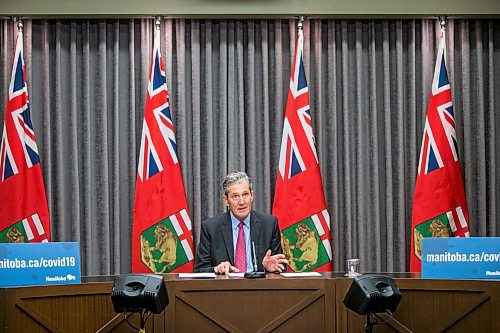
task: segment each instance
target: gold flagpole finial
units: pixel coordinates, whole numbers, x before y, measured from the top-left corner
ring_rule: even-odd
[[[16,21],[17,23],[18,32],[22,33],[23,31],[23,27],[24,27],[22,22],[18,16],[14,16],[13,15],[12,20],[15,24]]]
[[[303,23],[305,20],[305,16],[301,15],[302,16],[298,16],[298,29],[301,30],[303,29]]]
[[[160,30],[161,20],[162,20],[161,16],[155,16],[154,20],[155,22],[155,28],[156,30]]]
[[[441,29],[444,30],[446,29],[447,21],[447,17],[445,16],[439,16],[438,18],[440,23]]]

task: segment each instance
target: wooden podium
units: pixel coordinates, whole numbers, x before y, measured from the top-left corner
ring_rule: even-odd
[[[343,304],[343,300],[352,280],[339,273],[323,273],[321,277],[307,278],[285,278],[279,275],[271,274],[265,279],[232,278],[221,276],[214,279],[200,279],[180,278],[175,274],[164,275],[170,302],[164,312],[149,318],[146,327],[147,332],[364,332],[363,326],[366,318],[347,309]],[[420,279],[417,275],[403,274],[386,274],[394,278],[403,295],[402,300],[392,320],[381,314],[379,320],[388,322],[374,327],[375,332],[500,332],[500,323],[497,319],[500,307],[500,281],[456,280],[440,280]],[[86,277],[81,284],[72,285],[0,288],[0,332],[133,332],[124,319],[124,315],[114,313],[110,296],[114,277]],[[138,315],[132,315],[129,321],[138,328]]]
[[[333,332],[336,324],[335,311],[335,285],[331,279],[319,278],[289,279],[283,278],[279,275],[271,274],[265,279],[239,279],[221,278],[206,280],[167,280],[166,283],[172,305],[168,307],[166,315],[166,327],[168,332],[302,332]]]

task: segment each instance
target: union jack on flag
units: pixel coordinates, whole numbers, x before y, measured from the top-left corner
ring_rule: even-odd
[[[454,162],[458,162],[458,146],[455,128],[455,123],[452,103],[451,98],[451,91],[445,64],[445,54],[444,47],[440,47],[438,53],[431,93],[432,95],[424,127],[424,132],[423,143],[421,149],[418,170],[419,175],[428,173],[443,167],[445,161]],[[438,143],[442,143],[441,149]]]
[[[13,107],[8,114],[6,113],[0,150],[1,154],[0,160],[1,182],[12,176],[19,173],[19,169],[21,165],[25,165],[30,168],[37,164],[40,160],[31,119],[27,88],[25,77],[25,69],[22,52],[22,41],[18,40],[15,53],[13,69],[10,83],[8,91],[9,95],[8,105]]]
[[[145,273],[192,272],[194,264],[192,229],[177,150],[176,141],[170,108],[165,71],[160,50],[160,32],[158,27],[155,33],[141,139],[141,143],[139,155],[133,218],[132,257],[132,271]]]
[[[443,28],[439,46],[424,129],[413,202],[411,244],[410,271],[421,271],[422,239],[425,237],[469,237],[469,218],[458,152],[458,142],[456,132],[450,84],[446,68],[445,57],[445,31]]]
[[[148,179],[163,170],[164,166],[168,159],[173,163],[178,163],[177,151],[177,147],[170,109],[169,102],[165,71],[159,48],[159,41],[156,41],[157,36],[153,48],[153,57],[150,70],[150,78],[148,84],[148,91],[146,103],[146,111],[144,117],[138,165],[138,174],[141,179]],[[164,156],[163,160],[160,156]],[[167,152],[167,154],[161,154]]]
[[[279,163],[279,174],[282,179],[288,179],[302,172],[306,171],[306,166],[304,163],[301,152],[297,145],[290,123],[295,123],[295,127],[300,128],[309,146],[307,150],[312,153],[317,165],[318,161],[316,150],[315,141],[313,132],[309,101],[309,92],[303,62],[303,33],[301,29],[298,34],[295,58],[292,67],[287,108],[284,124]]]
[[[311,112],[309,102],[309,93],[303,61],[303,30],[299,29],[294,59],[292,66],[290,83],[284,122],[273,207],[273,214],[278,218],[280,229],[282,233],[282,245],[284,253],[289,262],[289,269],[296,271],[309,271],[313,270],[328,271],[333,270],[330,227],[330,220],[325,201],[312,124]]]
[[[309,98],[309,92],[303,62],[303,31],[301,30],[298,34],[297,48],[295,60],[292,65],[292,73],[290,83],[290,91],[294,99],[296,112],[305,134],[311,150],[314,155],[317,163],[318,162],[312,125],[312,119],[310,111]]]
[[[3,129],[1,138],[0,151],[0,231],[10,231],[19,230],[15,226],[22,220],[25,227],[27,237],[7,237],[0,241],[9,241],[14,238],[34,242],[46,241],[50,240],[50,222],[47,202],[40,164],[40,159],[31,118],[26,78],[26,71],[23,56],[23,38],[22,31],[19,31],[17,36],[11,78],[8,91],[8,98]],[[27,226],[29,221],[39,230],[43,231],[43,237],[36,237]]]

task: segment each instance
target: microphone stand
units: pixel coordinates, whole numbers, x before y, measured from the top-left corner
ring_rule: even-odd
[[[244,275],[245,278],[264,278],[266,277],[266,273],[264,271],[260,272],[258,270],[256,255],[255,244],[252,240],[252,245],[253,255],[252,259],[253,263],[253,271],[251,272],[246,272]]]

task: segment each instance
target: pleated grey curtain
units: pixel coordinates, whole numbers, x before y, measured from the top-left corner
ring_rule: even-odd
[[[331,20],[305,21],[304,59],[310,94],[311,109],[326,198],[332,221],[334,270],[344,271],[346,258],[360,257],[362,271],[408,271],[412,200],[423,127],[439,38],[438,20]],[[83,275],[130,273],[132,216],[137,159],[153,35],[153,20],[35,20],[25,20],[25,57],[32,114],[47,192],[54,241],[79,241]],[[296,23],[292,20],[206,20],[174,19],[161,22],[161,39],[177,142],[196,243],[201,220],[223,211],[220,195],[220,182],[227,172],[244,169],[252,176],[255,188],[255,209],[271,212],[285,107],[296,34]],[[452,90],[460,156],[464,175],[472,236],[499,236],[500,182],[500,58],[500,20],[449,20],[447,31],[447,61]],[[0,23],[0,114],[3,122],[14,49],[15,23],[3,19]]]

